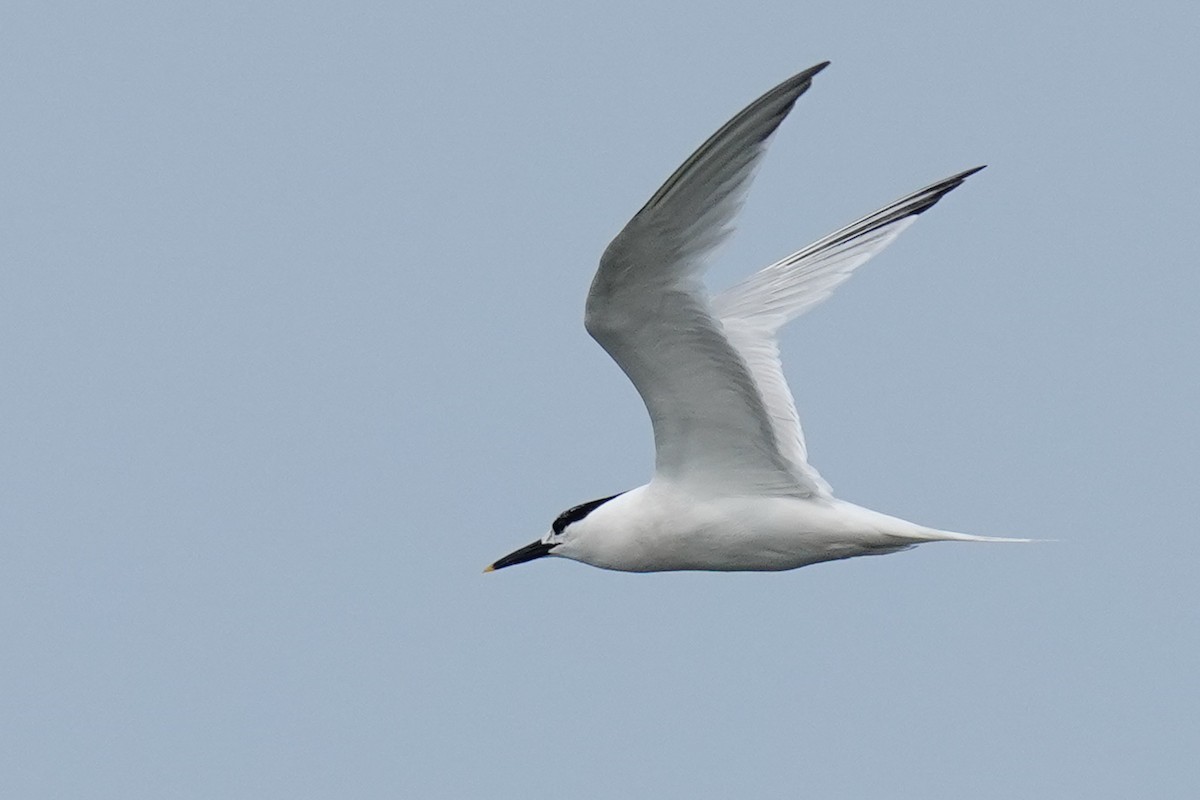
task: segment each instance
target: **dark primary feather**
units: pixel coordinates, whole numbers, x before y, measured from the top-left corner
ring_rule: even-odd
[[[711,136],[669,177],[644,206],[642,211],[655,207],[667,201],[676,187],[685,177],[693,181],[703,181],[713,173],[727,169],[728,156],[744,154],[764,144],[791,111],[798,98],[811,86],[812,78],[831,63],[825,61],[785,80],[761,96],[736,115]]]
[[[987,165],[982,165],[964,171],[912,193],[877,211],[815,242],[788,258],[796,260],[868,235],[877,230],[907,217],[918,215],[931,208],[944,196],[962,184],[966,178],[984,169]]]

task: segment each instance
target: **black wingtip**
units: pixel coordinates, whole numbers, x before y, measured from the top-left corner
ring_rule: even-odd
[[[906,215],[918,215],[933,207],[945,195],[962,185],[965,180],[972,175],[984,169],[988,165],[980,165],[946,178],[919,191],[913,196],[920,199],[907,210]]]
[[[785,81],[785,85],[804,86],[806,90],[810,84],[813,77],[829,66],[831,62],[827,60],[800,72]]]
[[[764,131],[759,141],[763,141],[770,136],[778,125],[790,112],[797,101],[812,85],[812,78],[828,66],[831,61],[824,61],[788,78],[766,93],[744,110],[743,114],[771,99],[783,99],[783,104],[779,108],[777,113],[776,122]]]
[[[638,215],[661,204],[669,197],[685,175],[699,164],[718,146],[743,150],[753,146],[761,146],[770,138],[797,101],[811,86],[811,78],[829,65],[830,61],[824,61],[786,79],[763,94],[744,108],[707,139],[659,188],[638,213]]]
[[[812,78],[826,68],[832,62],[824,61],[789,77],[763,95],[751,105],[757,105],[765,99],[772,96],[788,96],[788,101],[783,116],[790,110],[793,103],[811,87]]]

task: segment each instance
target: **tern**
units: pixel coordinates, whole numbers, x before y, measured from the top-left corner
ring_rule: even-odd
[[[782,370],[776,336],[783,325],[820,303],[857,268],[888,245],[921,214],[983,167],[966,170],[905,196],[765,268],[720,294],[709,296],[701,280],[710,255],[727,236],[772,135],[828,61],[790,77],[758,98],[713,134],[662,185],[605,249],[586,300],[585,327],[633,382],[651,417],[656,453],[654,474],[647,485],[575,506],[558,515],[546,535],[487,566],[485,573],[547,556],[562,557],[605,569],[635,572],[684,570],[779,571],[837,559],[892,553],[932,541],[1013,542],[1030,540],[979,536],[929,528],[837,499],[809,460],[795,405]]]

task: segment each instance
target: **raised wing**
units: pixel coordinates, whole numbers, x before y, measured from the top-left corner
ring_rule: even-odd
[[[720,319],[728,339],[743,360],[759,390],[772,425],[777,446],[794,472],[801,473],[821,494],[828,494],[829,486],[808,463],[805,443],[794,400],[782,371],[777,344],[777,332],[782,325],[821,303],[857,268],[886,247],[923,212],[983,167],[978,167],[950,177],[908,195],[765,268],[713,298],[712,311]]]
[[[731,224],[771,136],[827,61],[791,77],[756,100],[717,131],[665,182],[606,249],[589,292],[585,324],[589,332],[626,372],[645,402],[652,422],[656,448],[656,477],[704,485],[711,492],[808,495],[821,491],[780,447],[771,414],[745,360],[712,313],[700,276],[709,254],[732,230]]]

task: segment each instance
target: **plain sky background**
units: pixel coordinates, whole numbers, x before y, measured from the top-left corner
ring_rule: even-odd
[[[1192,798],[1200,795],[1200,592],[1197,588],[1200,287],[1200,7],[1195,3],[760,2],[688,3],[69,3],[12,1],[0,13],[0,790],[4,798],[627,798],[631,797]],[[653,463],[648,421],[634,390],[581,328],[583,298],[603,246],[690,151],[738,109],[786,76],[827,58],[833,61],[780,130],[712,283],[722,285],[907,192],[977,163],[989,164],[783,337],[784,357],[817,465],[843,498],[942,528],[1060,540],[1032,546],[943,545],[778,574],[616,574],[553,559],[484,576],[482,566],[539,536],[562,508],[643,483]]]

